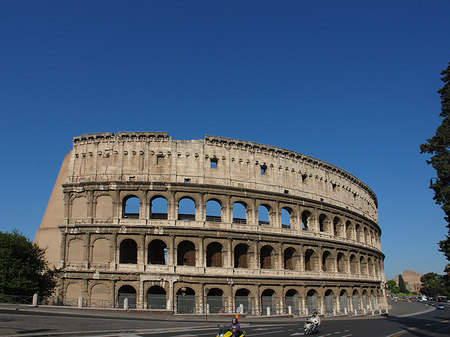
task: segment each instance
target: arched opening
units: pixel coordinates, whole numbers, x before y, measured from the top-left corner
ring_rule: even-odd
[[[207,201],[206,206],[206,221],[211,222],[220,222],[222,221],[221,214],[221,205],[219,201],[214,199],[212,199]]]
[[[184,197],[179,200],[178,207],[178,220],[189,221],[195,221],[195,201],[192,199],[188,197]]]
[[[177,252],[177,265],[182,266],[194,266],[196,265],[196,261],[195,246],[192,242],[188,241],[183,241],[178,245]]]
[[[358,274],[358,263],[356,258],[355,255],[351,255],[350,260],[350,270],[351,274],[355,275]]]
[[[125,218],[135,219],[139,219],[140,209],[140,202],[139,198],[133,195],[131,195],[124,198],[122,204],[122,217]]]
[[[292,212],[292,209],[287,207],[283,207],[281,210],[281,216],[282,228],[286,228],[287,229],[291,228],[292,222],[291,216]]]
[[[258,224],[261,225],[270,225],[270,220],[269,215],[270,207],[267,205],[260,205],[258,208]]]
[[[270,308],[270,313],[272,314],[276,314],[276,299],[274,295],[275,294],[274,290],[270,289],[267,289],[262,292],[261,299],[261,307],[264,314],[268,313],[267,312],[267,308]]]
[[[179,289],[176,294],[177,306],[177,313],[182,314],[191,314],[196,312],[196,307],[195,292],[192,288],[186,287]]]
[[[322,271],[327,272],[332,272],[333,270],[333,258],[330,252],[328,251],[324,251],[322,255]]]
[[[325,214],[321,214],[319,217],[319,231],[323,233],[327,233],[328,232],[327,223],[327,216]]]
[[[370,244],[370,239],[368,230],[365,226],[364,231],[364,241],[366,244]]]
[[[337,268],[338,273],[346,273],[346,265],[345,256],[344,254],[340,252],[337,256]]]
[[[147,308],[150,309],[157,309],[162,310],[166,309],[167,301],[166,295],[166,291],[162,287],[158,286],[153,286],[148,289],[147,294]]]
[[[342,223],[340,218],[339,217],[335,217],[333,221],[334,231],[334,236],[343,236],[342,233]]]
[[[223,291],[221,289],[217,288],[211,288],[213,289],[209,289],[207,296],[206,303],[207,301],[207,307],[209,307],[209,312],[212,313],[223,313],[224,311]]]
[[[307,293],[307,315],[311,315],[312,313],[320,311],[319,310],[318,299],[318,295],[317,291],[313,290],[309,290]]]
[[[358,242],[362,242],[363,241],[362,238],[362,229],[360,225],[358,223],[356,226],[356,239]]]
[[[362,294],[363,310],[368,310],[368,293],[365,289]]]
[[[311,249],[307,249],[305,252],[305,260],[304,258],[305,264],[305,271],[311,271],[316,270],[315,259],[315,251]]]
[[[247,212],[245,203],[239,202],[237,202],[233,204],[233,223],[240,224],[246,224],[246,212]]]
[[[374,276],[374,264],[372,259],[370,258],[368,258],[368,275],[373,276]]]
[[[340,293],[340,299],[339,297],[340,305],[340,313],[343,314],[348,314],[348,297],[347,292],[346,290],[342,290]]]
[[[158,196],[151,198],[150,207],[150,219],[159,219],[164,220],[168,218],[168,203],[167,201],[164,197]]]
[[[223,256],[222,250],[222,246],[220,243],[214,242],[210,243],[207,247],[206,258],[206,263],[207,267],[222,267],[223,265],[223,259],[222,254]]]
[[[136,292],[135,288],[129,285],[124,285],[118,289],[118,302],[119,308],[124,308],[125,299],[128,299],[128,308],[131,309],[136,309]]]
[[[253,309],[253,298],[250,297],[250,291],[247,289],[243,288],[238,290],[237,290],[235,294],[235,306],[238,307],[242,307],[243,313],[252,313]]]
[[[298,315],[300,310],[300,306],[299,295],[297,291],[293,289],[291,289],[286,292],[285,297],[285,313],[287,314],[291,314]]]
[[[353,291],[352,302],[353,310],[354,312],[358,312],[359,310],[359,295],[357,290],[355,290]]]
[[[364,257],[360,257],[360,270],[362,275],[368,275],[368,268],[366,259]]]
[[[353,227],[350,221],[347,221],[346,224],[346,236],[348,239],[352,239],[353,237]]]
[[[290,247],[284,250],[284,269],[287,270],[294,270],[295,268],[294,264],[295,264],[294,258],[296,254],[296,250],[294,248]]]
[[[302,230],[308,230],[309,228],[309,223],[308,225],[309,218],[311,214],[312,213],[308,211],[304,211],[303,213],[302,211]]]
[[[325,314],[331,315],[334,314],[334,294],[332,290],[326,290],[324,300]]]
[[[248,254],[249,246],[246,244],[239,244],[235,247],[234,254],[234,268],[247,268],[249,267],[248,262],[249,264]]]
[[[151,241],[148,246],[148,262],[149,264],[160,265],[167,265],[167,247],[164,241],[156,239]]]
[[[274,250],[271,246],[267,245],[263,247],[262,246],[260,253],[260,268],[263,269],[272,269],[274,268],[274,264],[273,257]]]
[[[125,239],[120,243],[119,262],[119,263],[124,264],[137,264],[137,245],[135,241],[131,239]]]

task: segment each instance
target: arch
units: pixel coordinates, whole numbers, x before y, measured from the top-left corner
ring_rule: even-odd
[[[211,199],[207,201],[206,206],[206,221],[213,222],[220,222],[222,221],[221,212],[221,203],[219,200],[215,199]]]
[[[166,198],[160,195],[152,197],[152,198],[150,202],[150,219],[157,219],[164,220],[168,219],[168,202]]]
[[[308,211],[303,211],[302,214],[302,230],[309,230],[309,217],[310,217],[312,213]]]
[[[126,298],[128,299],[128,307],[131,309],[136,309],[136,291],[134,287],[130,285],[124,285],[119,288],[118,293],[118,302],[119,308],[124,308],[125,297]]]
[[[355,313],[359,311],[359,295],[358,290],[354,290],[352,296],[352,304],[353,310]]]
[[[250,297],[250,292],[249,290],[245,288],[240,288],[242,289],[238,289],[235,293],[235,306],[238,307],[242,307],[243,313],[252,313],[253,311],[253,298]]]
[[[249,246],[246,244],[237,244],[234,250],[234,268],[249,268]]]
[[[365,260],[364,256],[361,256],[360,259],[360,273],[363,275],[368,275],[368,267],[366,259]]]
[[[261,225],[270,225],[270,215],[269,217],[270,210],[270,206],[263,204],[258,207],[258,224]]]
[[[274,264],[274,259],[273,257],[274,253],[274,249],[270,245],[266,245],[261,248],[260,253],[260,268],[263,269],[274,269],[275,265]]]
[[[305,259],[304,257],[305,265],[305,271],[313,271],[317,270],[317,264],[316,259],[317,259],[315,251],[312,249],[307,249],[305,252]]]
[[[100,196],[96,198],[95,209],[95,215],[96,219],[112,219],[113,215],[113,202],[111,197],[109,196],[103,195],[105,196]]]
[[[270,308],[270,312],[271,314],[276,313],[276,304],[275,291],[271,289],[266,289],[262,292],[261,297],[261,308],[264,314],[267,312],[267,308]]]
[[[334,292],[331,290],[327,290],[325,293],[324,300],[324,304],[325,314],[332,315],[330,314],[334,314],[335,307],[335,303]]]
[[[84,255],[85,249],[84,242],[80,239],[74,239],[69,241],[68,248],[68,255],[67,259],[69,263],[80,263],[84,261]]]
[[[328,219],[326,215],[325,214],[321,214],[319,217],[319,231],[324,233],[328,233]]]
[[[362,233],[362,229],[360,225],[358,224],[356,224],[356,240],[359,242],[363,242]]]
[[[100,238],[96,240],[95,240],[93,244],[92,255],[92,263],[109,263],[111,260],[111,248],[108,240],[106,239]]]
[[[369,244],[370,244],[370,239],[369,232],[367,228],[368,227],[364,227],[364,243]]]
[[[189,314],[195,313],[196,311],[196,306],[195,291],[191,288],[187,287],[183,287],[178,290],[176,294],[177,313],[184,314],[188,313]]]
[[[147,308],[150,309],[157,309],[162,310],[166,309],[167,303],[167,297],[165,289],[159,286],[152,286],[148,289],[147,294]]]
[[[351,221],[347,220],[349,221],[346,221],[346,236],[348,239],[352,239],[353,237],[353,226],[351,222]]]
[[[70,283],[67,287],[66,289],[64,303],[65,301],[65,305],[77,305],[78,299],[82,294],[81,288],[79,284],[74,283]]]
[[[290,247],[284,250],[284,261],[283,268],[286,270],[292,270],[296,269],[295,263],[296,251],[294,248]]]
[[[333,272],[333,259],[332,254],[328,251],[324,251],[322,255],[322,271],[327,272]]]
[[[362,293],[362,309],[364,310],[368,310],[368,294],[367,290],[364,290]]]
[[[132,239],[124,239],[120,244],[119,259],[119,263],[124,264],[137,264],[137,243]]]
[[[106,308],[111,307],[112,307],[112,299],[111,294],[109,289],[106,285],[102,284],[96,284],[91,288],[90,295],[90,307]]]
[[[87,200],[85,196],[76,198],[72,201],[71,214],[71,218],[74,219],[85,219],[87,216]]]
[[[287,229],[291,228],[291,227],[293,223],[291,215],[293,214],[293,210],[291,208],[287,207],[283,207],[281,210],[281,220],[282,228],[286,228]]]
[[[140,215],[140,200],[137,196],[133,195],[129,195],[125,197],[124,198],[122,202],[122,217],[124,218],[135,219],[139,219]]]
[[[343,314],[347,314],[349,310],[348,309],[348,298],[347,291],[345,290],[341,290],[339,298],[340,308],[340,313]]]
[[[148,245],[148,264],[161,265],[167,265],[167,246],[165,242],[161,240],[157,239],[151,241]]]
[[[194,266],[196,265],[196,261],[195,244],[190,241],[184,240],[186,241],[183,241],[178,244],[177,253],[177,265],[182,266]]]
[[[179,200],[178,205],[178,220],[191,221],[195,221],[196,206],[195,201],[195,200],[190,197],[183,197]]]
[[[285,302],[284,300],[285,306],[285,313],[289,314],[290,313],[296,315],[298,315],[300,311],[300,300],[298,292],[294,289],[291,289],[286,292],[285,297]],[[291,308],[290,310],[288,309]]]
[[[343,226],[342,222],[340,218],[336,216],[335,218],[334,216],[333,224],[334,232],[334,236],[338,236],[343,237]]]
[[[231,222],[238,224],[246,224],[247,222],[247,205],[243,202],[235,202],[233,205],[233,221]]]
[[[318,312],[319,311],[318,294],[316,290],[312,289],[307,292],[307,315],[308,315],[314,312]]]
[[[354,275],[358,274],[358,262],[355,256],[355,255],[352,254],[350,257],[350,272],[353,276]]]
[[[222,267],[223,265],[223,257],[222,248],[223,248],[221,244],[217,242],[213,242],[209,244],[208,243],[206,254],[206,266],[209,267]]]
[[[340,251],[337,255],[337,272],[340,273],[345,273],[347,272],[346,267],[345,255],[341,252]]]
[[[223,292],[224,291],[219,288],[211,288],[213,289],[209,289],[206,299],[207,305],[209,308],[210,313],[222,313],[225,311],[224,302]]]

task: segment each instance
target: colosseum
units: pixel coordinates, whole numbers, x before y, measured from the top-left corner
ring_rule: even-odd
[[[273,146],[209,135],[199,140],[173,140],[166,132],[121,132],[88,134],[73,138],[73,148],[64,160],[41,224],[34,241],[47,250],[47,260],[62,270],[55,300],[64,305],[165,311],[176,314],[209,314],[232,313],[240,306],[247,315],[307,315],[314,311],[327,315],[379,314],[388,310],[385,295],[384,257],[380,244],[381,229],[378,224],[376,195],[365,183],[338,167],[305,155]]]

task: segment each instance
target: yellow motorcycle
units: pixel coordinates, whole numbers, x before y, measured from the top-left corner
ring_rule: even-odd
[[[240,330],[237,334],[233,334],[233,333],[228,326],[224,326],[224,327],[219,328],[219,331],[216,337],[242,337],[246,336],[246,335],[245,331]]]

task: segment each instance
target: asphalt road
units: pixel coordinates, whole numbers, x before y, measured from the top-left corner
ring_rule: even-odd
[[[204,317],[174,316],[155,315],[147,313],[115,311],[107,311],[103,312],[86,310],[0,306],[0,336],[27,336],[93,336],[148,337],[152,336],[171,337],[178,337],[215,336],[217,332],[217,324],[226,322],[224,318],[217,319],[209,317],[207,323]],[[323,318],[320,333],[315,335],[319,337],[331,336],[342,337],[357,336],[374,337],[425,336],[450,336],[450,305],[444,310],[433,310],[425,313],[426,306],[416,303],[402,303],[394,305],[389,316],[383,316],[348,318]],[[258,318],[242,318],[241,325],[248,337],[297,336],[303,335],[303,319],[295,318]],[[413,312],[423,312],[413,316],[409,316]]]

